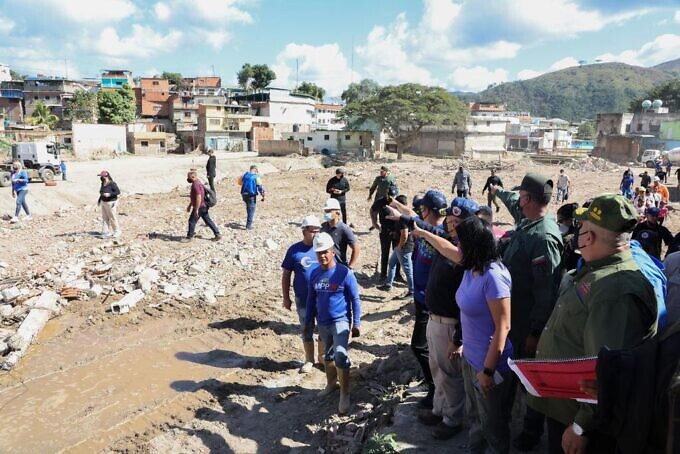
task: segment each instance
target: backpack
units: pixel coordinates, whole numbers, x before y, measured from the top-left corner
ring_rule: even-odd
[[[211,208],[215,206],[217,202],[217,199],[216,192],[214,191],[210,188],[204,185],[204,191],[205,195],[204,197],[205,203],[208,208]]]
[[[621,454],[668,452],[676,452],[680,446],[680,429],[677,422],[680,399],[680,321],[677,321],[654,337],[629,350],[610,350],[603,346],[599,354],[596,369],[598,384],[598,401],[595,417],[599,429],[613,437],[618,445],[618,450]]]

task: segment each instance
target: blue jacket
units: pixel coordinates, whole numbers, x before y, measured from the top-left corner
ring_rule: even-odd
[[[28,174],[25,170],[21,170],[15,173],[12,173],[11,177],[12,187],[15,192],[17,192],[28,189],[29,178]]]
[[[256,194],[264,195],[264,189],[262,185],[258,174],[248,171],[241,178],[241,194],[244,195],[258,195]]]
[[[360,324],[361,311],[358,285],[355,277],[351,270],[342,264],[336,263],[335,267],[325,270],[320,266],[311,271],[309,280],[306,306],[305,325],[309,325],[316,315],[319,325],[327,326],[337,321],[347,321],[357,328]]]

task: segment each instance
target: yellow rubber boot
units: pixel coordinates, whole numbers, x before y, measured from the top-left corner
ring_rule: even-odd
[[[325,362],[325,371],[327,380],[327,384],[324,390],[320,391],[318,394],[319,397],[324,397],[330,394],[338,388],[337,375],[337,370],[333,361]]]
[[[340,395],[338,407],[338,413],[341,415],[345,415],[349,413],[350,407],[349,375],[349,369],[345,369],[337,368],[337,375],[340,387]]]

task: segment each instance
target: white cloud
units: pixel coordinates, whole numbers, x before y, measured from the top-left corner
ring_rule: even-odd
[[[241,7],[253,2],[246,0],[176,0],[174,3],[177,7],[206,21],[223,23],[228,22],[238,22],[248,24],[253,22],[252,16]]]
[[[680,10],[679,10],[677,11],[676,11],[674,16],[674,20],[676,23],[680,24]]]
[[[91,49],[99,54],[107,57],[130,58],[143,58],[152,56],[158,53],[163,53],[171,51],[177,46],[182,35],[181,31],[172,31],[165,35],[157,32],[149,27],[144,26],[137,24],[133,24],[131,33],[123,37],[119,36],[115,28],[109,27],[102,29],[98,36],[90,42]]]
[[[526,69],[519,71],[517,74],[517,79],[520,80],[525,80],[534,78],[540,76],[544,74],[544,72],[530,69]]]
[[[22,4],[34,6],[45,14],[54,14],[74,22],[84,24],[101,24],[119,21],[133,15],[137,10],[134,4],[131,0],[108,0],[105,5],[97,1],[85,0],[23,0]]]
[[[601,55],[596,58],[606,62],[610,61],[627,63],[632,65],[651,66],[671,60],[676,59],[680,56],[680,35],[670,34],[665,34],[656,37],[653,41],[646,43],[636,50],[635,49],[625,50],[617,54],[611,53],[606,53]]]
[[[166,21],[170,18],[171,14],[171,10],[167,4],[163,2],[157,2],[154,6],[154,11],[156,18],[160,21]]]
[[[425,27],[435,32],[443,32],[447,30],[458,16],[462,7],[460,4],[455,3],[451,0],[424,0],[425,8],[421,23]]]
[[[479,91],[487,88],[490,84],[494,84],[508,81],[508,73],[505,69],[499,68],[492,71],[485,67],[479,66],[473,67],[461,67],[454,70],[449,79],[455,89],[470,91]]]
[[[216,50],[221,50],[224,45],[231,40],[231,35],[225,30],[221,30],[216,30],[211,31],[205,30],[199,30],[198,34],[202,36],[208,44],[209,44]]]
[[[0,33],[9,33],[14,28],[15,24],[13,20],[0,16]]]
[[[559,60],[554,63],[549,67],[550,71],[555,71],[579,65],[579,61],[572,57],[566,57]]]
[[[352,79],[357,81],[361,78],[357,72],[352,73],[347,60],[341,51],[337,43],[315,46],[304,44],[289,43],[277,56],[272,68],[277,76],[276,81],[271,85],[287,88],[294,88],[296,76],[295,70],[297,59],[299,67],[299,82],[307,81],[315,83],[325,89],[328,95],[337,96],[345,89]]]
[[[158,69],[154,67],[149,69],[148,69],[141,72],[141,77],[153,77],[158,76],[162,74],[162,71],[158,70]]]

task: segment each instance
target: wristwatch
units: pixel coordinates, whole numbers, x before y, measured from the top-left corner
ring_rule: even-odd
[[[575,422],[573,422],[572,425],[572,429],[574,433],[578,436],[582,436],[584,435],[584,431],[582,427]]]
[[[496,370],[485,367],[483,369],[483,373],[488,376],[493,378],[495,371]]]

